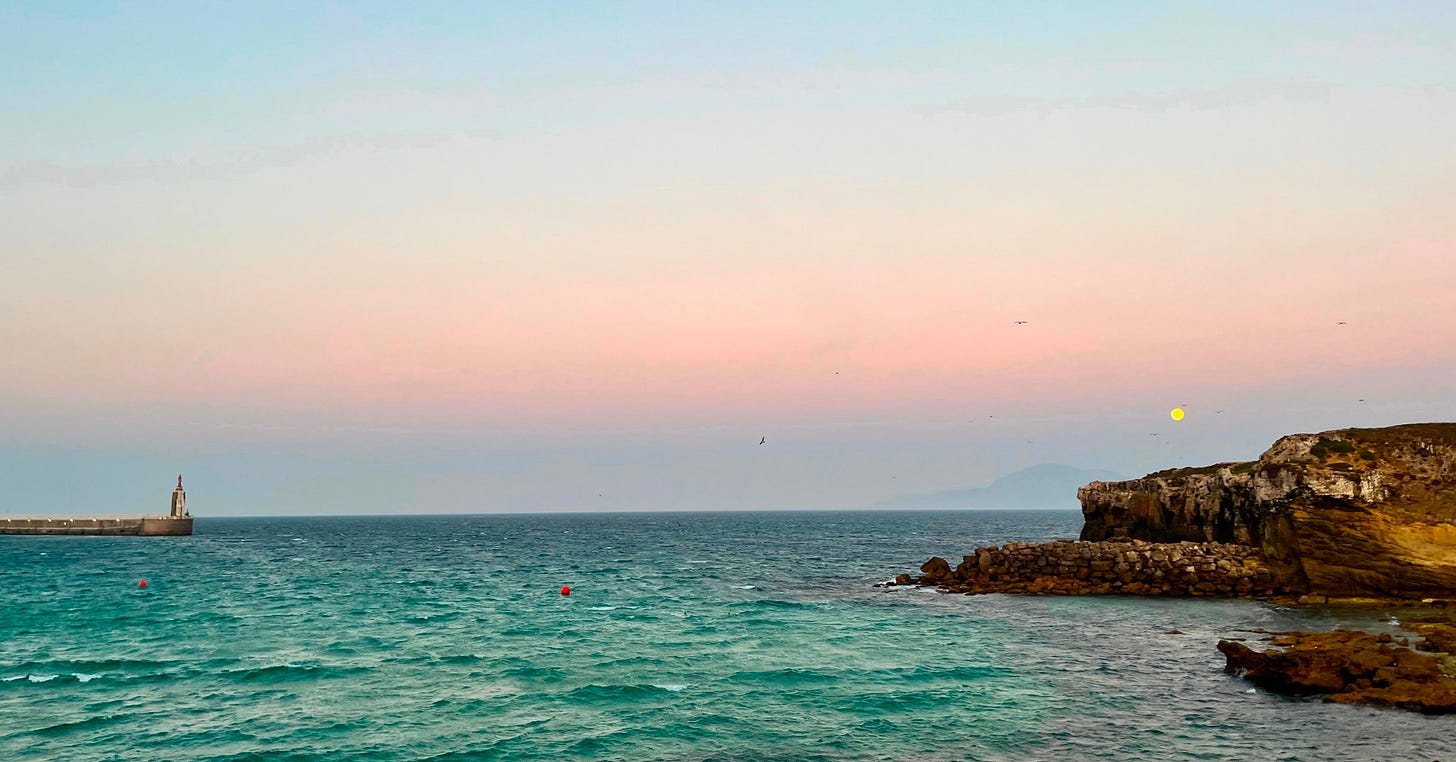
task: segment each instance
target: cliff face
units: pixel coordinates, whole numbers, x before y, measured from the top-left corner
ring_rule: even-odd
[[[1256,461],[1162,471],[1128,482],[1093,482],[1078,490],[1085,521],[1080,539],[1097,541],[1123,537],[1158,542],[1227,542],[1259,548],[1284,586],[1332,596],[1449,597],[1456,589],[1456,424],[1416,424],[1378,429],[1349,429],[1282,437]]]

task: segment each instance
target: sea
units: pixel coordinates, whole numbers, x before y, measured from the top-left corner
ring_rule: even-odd
[[[0,760],[161,760],[258,761],[423,760],[1454,760],[1456,719],[1267,694],[1224,672],[1219,638],[1262,639],[1258,630],[1394,629],[1401,611],[1294,609],[1252,601],[1119,597],[968,596],[876,585],[939,554],[956,562],[982,545],[1076,537],[1081,521],[1077,511],[849,512],[843,511],[198,519],[189,538],[0,537]]]

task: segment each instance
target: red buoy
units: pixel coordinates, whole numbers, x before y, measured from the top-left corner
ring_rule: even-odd
[[[141,580],[138,584],[139,587],[143,588],[147,586],[147,581],[145,580]]]
[[[571,591],[570,586],[563,586],[560,591],[562,596],[569,596]]]

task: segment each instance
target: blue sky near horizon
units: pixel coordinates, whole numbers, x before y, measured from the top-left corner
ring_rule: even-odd
[[[1451,418],[1456,396],[1456,149],[1456,8],[1447,3],[1021,3],[1001,5],[828,3],[318,4],[0,3],[0,347],[0,473],[11,501],[0,513],[131,512],[162,501],[177,470],[188,474],[200,514],[857,507],[902,494],[970,487],[1036,463],[1058,462],[1134,475],[1174,465],[1252,458],[1282,433]],[[1174,426],[1166,411],[1186,402],[1190,417]]]

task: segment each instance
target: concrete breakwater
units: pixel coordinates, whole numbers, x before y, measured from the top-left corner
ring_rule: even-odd
[[[79,518],[0,518],[0,535],[53,535],[134,536],[187,536],[193,534],[193,519],[186,507],[186,494],[179,474],[176,487],[172,493],[170,509],[168,515],[118,518],[87,517]]]
[[[83,535],[106,536],[184,536],[192,534],[193,521],[191,517],[176,518],[164,516],[128,518],[18,518],[0,519],[0,534],[19,535]]]
[[[952,593],[1081,594],[1131,594],[1135,595],[1267,597],[1295,592],[1284,588],[1257,549],[1239,545],[1207,542],[1151,543],[1140,541],[1075,542],[1069,540],[1046,543],[1012,543],[997,547],[980,547],[953,569],[945,559],[936,556],[920,567],[924,576],[899,575],[894,584],[936,585]]]

